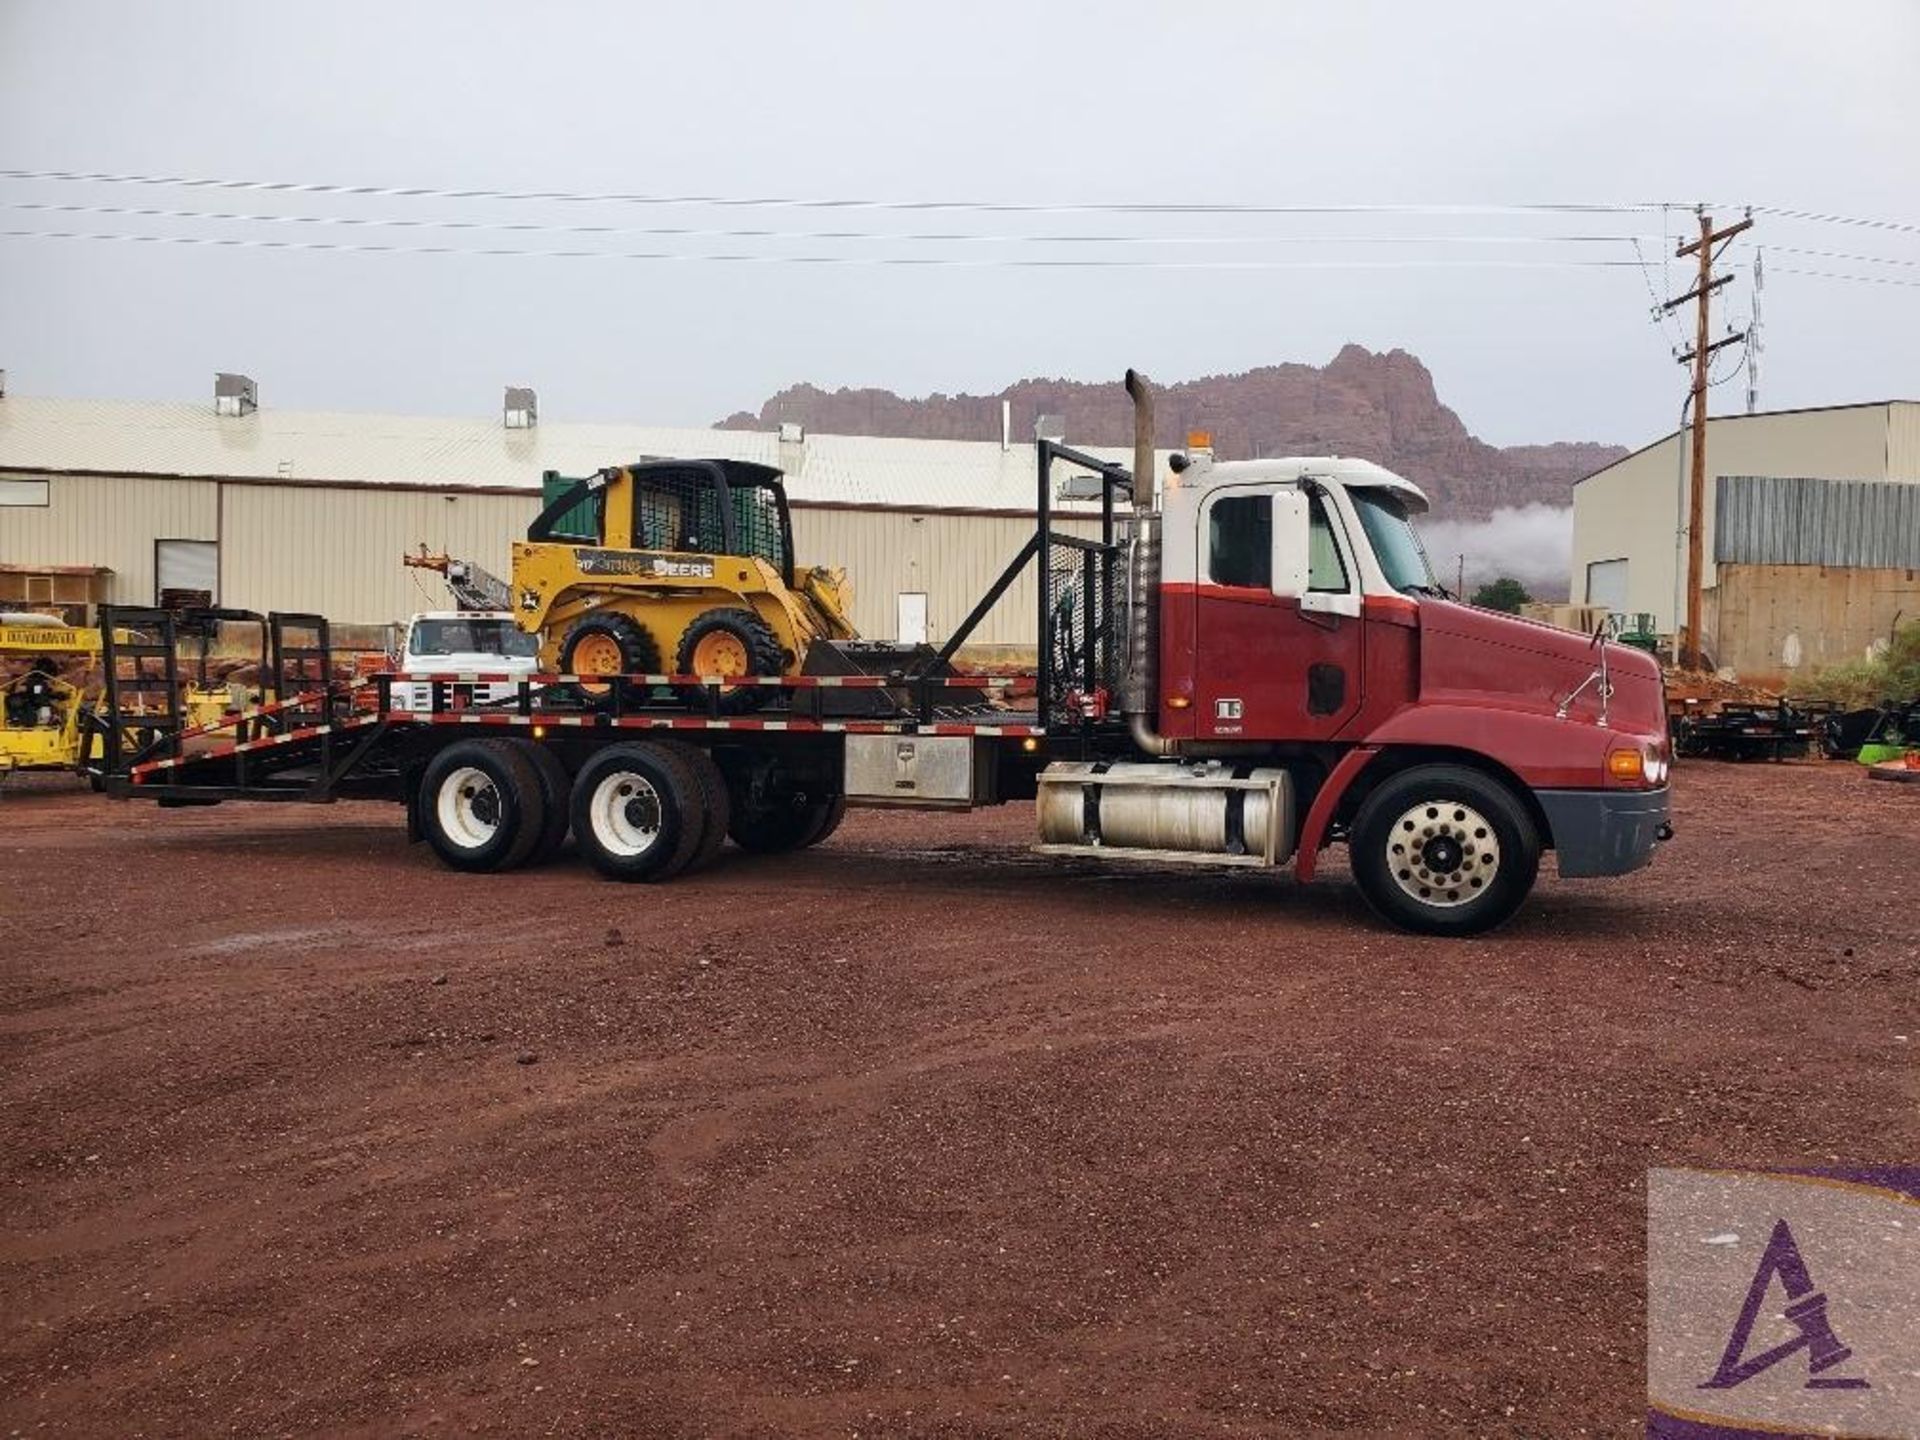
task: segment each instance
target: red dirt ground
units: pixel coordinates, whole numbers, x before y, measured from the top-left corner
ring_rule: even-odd
[[[959,818],[858,814],[820,851],[756,861],[731,850],[716,869],[660,889],[602,884],[574,862],[501,878],[444,872],[382,805],[156,811],[20,780],[0,799],[0,1176],[5,1185],[0,1423],[25,1434],[977,1435],[1636,1435],[1642,1407],[1644,1176],[1648,1166],[1911,1161],[1920,1151],[1914,1047],[1920,1043],[1920,798],[1840,766],[1693,766],[1679,778],[1676,839],[1650,870],[1617,882],[1544,883],[1507,931],[1468,944],[1408,939],[1371,921],[1337,863],[1313,888],[1249,875],[1056,867],[1028,854],[1024,809]]]

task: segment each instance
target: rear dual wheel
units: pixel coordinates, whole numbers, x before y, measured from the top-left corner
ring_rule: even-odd
[[[418,815],[420,829],[439,857],[452,868],[472,872],[511,870],[529,861],[549,833],[549,806],[540,771],[521,744],[503,738],[456,742],[439,751],[428,763],[420,785]]]
[[[726,788],[712,759],[703,751],[682,744],[641,742],[611,746],[593,755],[574,779],[571,803],[572,827],[580,853],[601,875],[624,881],[661,882],[711,859],[726,836],[729,821]]]
[[[755,853],[776,853],[809,847],[822,842],[838,828],[847,809],[844,795],[812,798],[797,796],[755,808],[737,808],[733,816],[730,831],[732,838],[742,849]]]

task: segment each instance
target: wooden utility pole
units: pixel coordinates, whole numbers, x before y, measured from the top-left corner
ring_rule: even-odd
[[[1714,246],[1752,227],[1751,215],[1721,231],[1714,231],[1711,217],[1702,210],[1699,215],[1700,238],[1677,247],[1676,257],[1698,254],[1698,278],[1694,289],[1663,304],[1665,313],[1693,301],[1697,306],[1695,347],[1679,357],[1680,362],[1693,364],[1692,435],[1692,459],[1689,496],[1687,593],[1685,625],[1681,647],[1682,664],[1697,669],[1703,665],[1701,637],[1707,400],[1709,360],[1713,352],[1746,339],[1743,333],[1708,343],[1711,295],[1732,280],[1732,276],[1713,278]]]

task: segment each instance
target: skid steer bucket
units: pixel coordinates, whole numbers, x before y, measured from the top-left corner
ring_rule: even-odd
[[[815,641],[808,649],[801,672],[805,676],[877,676],[899,681],[882,688],[828,688],[819,692],[823,715],[839,718],[865,718],[917,714],[923,707],[922,689],[933,708],[986,704],[986,690],[951,687],[921,687],[914,683],[917,679],[947,677],[958,673],[928,644],[905,645],[880,641]]]

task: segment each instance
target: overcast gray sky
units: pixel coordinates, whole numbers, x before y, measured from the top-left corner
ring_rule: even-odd
[[[0,0],[0,169],[505,191],[1067,204],[1508,205],[1715,200],[1897,222],[1904,230],[1768,217],[1733,252],[1742,273],[1724,313],[1746,316],[1748,238],[1766,247],[1764,404],[1770,408],[1920,394],[1920,2],[1538,3],[849,4],[124,3]],[[545,417],[705,424],[790,382],[978,392],[1026,375],[1114,378],[1130,363],[1168,380],[1291,360],[1325,362],[1344,341],[1417,352],[1470,428],[1498,444],[1582,437],[1635,443],[1673,425],[1685,378],[1649,315],[1649,286],[1687,288],[1681,268],[1661,274],[1658,237],[1685,213],[1202,215],[485,201],[0,179],[0,230],[265,239],[311,244],[986,261],[1119,259],[1231,268],[930,266],[501,257],[0,238],[0,361],[19,394],[202,399],[218,367],[251,372],[270,406],[493,414],[504,383],[536,384]],[[99,213],[126,209],[543,227],[783,232],[775,238],[281,223]],[[1543,261],[1633,260],[1631,246],[1522,236],[1648,235],[1655,267],[1544,268]],[[1787,270],[1870,275],[1900,284],[1844,283]],[[1715,392],[1716,409],[1744,403],[1737,377]]]

